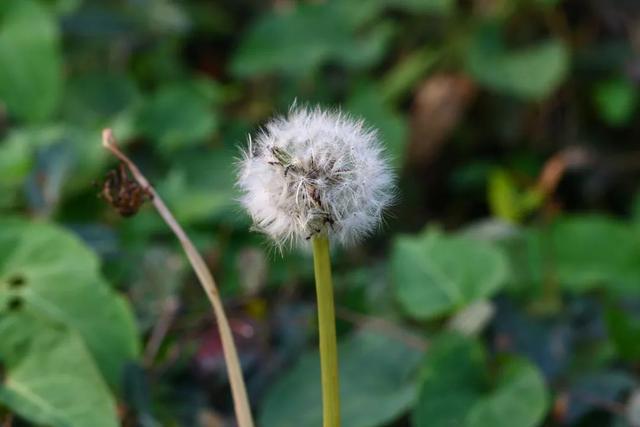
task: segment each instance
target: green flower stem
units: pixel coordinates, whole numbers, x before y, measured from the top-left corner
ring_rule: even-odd
[[[335,313],[329,249],[329,242],[325,233],[312,237],[314,264],[317,297],[319,340],[322,388],[323,410],[323,427],[340,427],[340,413],[337,344],[335,322]]]

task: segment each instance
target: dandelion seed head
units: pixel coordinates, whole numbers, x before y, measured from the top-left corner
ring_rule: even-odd
[[[273,119],[254,137],[249,139],[249,144],[239,164],[238,185],[242,193],[241,202],[253,219],[255,229],[267,235],[279,246],[300,245],[318,233],[327,233],[330,239],[345,245],[354,244],[373,232],[380,223],[384,209],[394,200],[394,178],[376,131],[366,126],[364,122],[339,111],[326,111],[293,106],[286,116]]]

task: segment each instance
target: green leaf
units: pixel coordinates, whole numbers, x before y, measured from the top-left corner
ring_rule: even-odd
[[[3,8],[4,13],[0,14],[0,102],[5,103],[10,113],[22,119],[33,121],[41,121],[50,117],[57,107],[61,97],[63,81],[62,72],[62,61],[59,43],[59,31],[51,14],[38,3],[32,0],[3,0],[7,3]]]
[[[489,243],[464,237],[438,235],[434,233],[428,233],[417,237],[405,236],[396,238],[391,257],[391,265],[396,293],[400,303],[407,313],[416,318],[427,319],[448,313],[474,302],[491,296],[504,285],[508,275],[506,258],[501,250]]]
[[[69,82],[62,109],[67,122],[78,123],[90,127],[96,127],[113,126],[113,120],[120,114],[128,110],[132,110],[139,100],[139,94],[135,83],[127,75],[102,72],[77,75]]]
[[[527,229],[515,245],[509,252],[512,257],[512,269],[517,277],[517,287],[531,295],[531,291],[540,296],[539,292],[551,286],[561,288],[572,293],[581,293],[596,289],[604,289],[615,295],[637,296],[640,292],[640,245],[639,230],[633,225],[608,216],[591,214],[565,216],[546,226]]]
[[[622,126],[628,124],[633,117],[638,103],[638,91],[635,84],[625,79],[613,79],[602,82],[595,88],[593,96],[594,102],[600,115],[605,122],[613,126]]]
[[[535,188],[519,188],[517,184],[509,173],[502,169],[496,169],[491,174],[489,178],[488,199],[493,215],[508,222],[517,223],[521,221],[534,210],[538,209],[544,199],[544,195]]]
[[[351,20],[354,24],[365,24],[374,18],[378,17],[388,9],[395,10],[399,10],[415,14],[422,13],[426,13],[444,16],[450,15],[455,9],[455,0],[336,0],[332,0],[338,12]]]
[[[455,9],[456,4],[455,0],[386,0],[388,5],[411,12],[418,13],[434,13],[440,15],[450,15]]]
[[[349,100],[347,104],[347,110],[355,115],[363,118],[368,124],[376,129],[380,132],[380,136],[389,156],[396,166],[401,166],[404,158],[405,147],[407,142],[408,129],[403,117],[386,104],[380,95],[380,90],[375,86],[371,84],[363,86],[354,92],[353,96]]]
[[[13,139],[8,139],[0,144],[0,186],[3,188],[15,186],[21,184],[23,180],[31,169],[33,158],[32,148],[20,141]]]
[[[231,68],[236,75],[242,76],[277,71],[282,71],[294,73],[303,73],[314,68],[331,56],[336,47],[348,40],[349,32],[345,21],[339,16],[333,16],[332,10],[327,5],[308,5],[304,4],[282,13],[273,12],[263,15],[252,27],[244,37],[232,61]]]
[[[88,183],[92,181],[102,169],[109,158],[108,154],[100,144],[101,133],[97,128],[92,130],[60,123],[53,123],[43,126],[34,126],[26,128],[16,128],[8,135],[7,143],[21,144],[31,151],[41,150],[41,152],[53,151],[58,153],[55,160],[63,164],[63,170],[53,179],[46,177],[48,186],[58,185],[63,187],[65,193],[81,191],[86,191]],[[46,169],[50,170],[54,168],[52,159],[46,157]],[[50,188],[51,193],[55,192]]]
[[[95,358],[98,366],[109,383],[117,387],[120,383],[125,363],[135,358],[138,353],[137,335],[133,317],[124,299],[112,292],[100,276],[97,257],[72,235],[52,225],[4,219],[0,221],[0,314],[10,311],[11,301],[18,301],[29,309],[43,316],[64,324],[80,334]]]
[[[440,52],[436,49],[427,47],[412,53],[403,58],[391,71],[386,74],[380,88],[381,97],[388,102],[394,102],[403,96],[413,91],[420,81],[427,73],[437,63],[441,56]]]
[[[488,196],[491,209],[492,215],[509,222],[518,222],[522,219],[523,213],[520,207],[519,199],[520,197],[519,191],[511,176],[505,171],[501,169],[497,169],[492,172],[489,178]]]
[[[372,27],[365,35],[359,37],[351,35],[352,41],[349,45],[342,44],[334,47],[335,51],[335,60],[349,68],[358,69],[363,69],[378,62],[388,51],[390,42],[397,27],[389,22],[382,22]]]
[[[562,82],[567,74],[569,62],[569,51],[560,41],[551,39],[540,43],[515,50],[508,50],[505,46],[496,27],[483,27],[474,36],[467,52],[466,63],[468,71],[478,82],[495,91],[527,99],[539,100],[545,97],[555,90]]]
[[[172,169],[164,181],[159,184],[158,188],[178,220],[182,223],[189,224],[214,218],[219,219],[230,213],[237,219],[236,203],[237,197],[235,182],[235,152],[228,149],[216,149],[203,152],[197,151],[174,156],[173,161],[176,166]]]
[[[605,316],[608,332],[618,354],[629,361],[636,361],[640,356],[640,317],[631,311],[619,306],[619,304],[610,304],[606,309]]]
[[[363,332],[352,336],[339,344],[340,367],[341,408],[344,427],[372,427],[385,425],[407,410],[415,398],[416,391],[415,376],[415,369],[421,357],[421,351],[407,347],[402,342],[392,340],[383,336]],[[316,427],[322,424],[321,391],[318,353],[314,351],[306,355],[269,390],[262,407],[259,425],[266,427]]]
[[[507,360],[498,377],[496,389],[478,401],[473,407],[467,418],[467,426],[472,427],[533,427],[538,426],[545,416],[548,398],[546,392],[544,380],[538,370],[528,362],[523,359],[514,359]]]
[[[549,231],[551,254],[557,277],[565,289],[575,292],[582,292],[600,285],[608,284],[619,290],[639,291],[637,285],[640,280],[640,240],[634,229],[629,225],[617,220],[603,216],[592,215],[586,216],[565,217],[554,224]]]
[[[416,427],[428,426],[433,427],[442,427],[463,426],[467,415],[480,397],[482,388],[486,382],[484,369],[485,357],[482,346],[473,340],[467,339],[460,335],[443,335],[433,342],[428,352],[424,365],[422,385],[417,403],[412,414],[412,425]]]
[[[478,342],[455,335],[444,335],[435,340],[430,349],[425,362],[423,383],[418,400],[412,415],[412,426],[417,427],[533,427],[539,425],[546,413],[548,399],[543,378],[535,367],[525,360],[518,358],[507,358],[499,367],[497,378],[490,378],[483,349]]]
[[[179,148],[195,145],[207,141],[218,128],[218,118],[213,107],[218,95],[216,86],[211,81],[199,80],[170,84],[162,87],[142,106],[137,118],[137,125],[140,133],[157,142],[161,151],[166,154],[171,154]]]
[[[43,424],[55,427],[114,427],[119,425],[115,402],[95,365],[91,356],[78,336],[68,329],[58,327],[28,312],[23,308],[0,316],[0,361],[4,369],[4,376],[0,381],[0,402],[26,419],[38,424]]]
[[[350,21],[351,25],[355,26],[364,25],[375,21],[375,18],[379,16],[385,9],[387,7],[386,0],[341,0],[339,1],[331,0],[337,13]]]
[[[296,75],[303,75],[312,71],[329,60],[333,60],[350,67],[359,68],[368,66],[377,62],[384,53],[391,34],[390,29],[384,22],[363,33],[358,30],[361,23],[379,10],[377,6],[367,5],[364,13],[360,12],[355,16],[344,12],[344,8],[350,9],[340,2],[331,1],[321,4],[301,4],[284,11],[273,11],[260,17],[243,38],[232,60],[231,69],[234,74],[243,77],[264,73],[280,72]]]
[[[22,186],[25,179],[31,170],[33,163],[33,152],[32,148],[18,140],[12,138],[8,138],[0,144],[0,210],[13,205],[17,197],[18,191]]]

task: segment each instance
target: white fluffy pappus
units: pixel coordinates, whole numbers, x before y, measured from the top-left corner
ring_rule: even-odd
[[[339,111],[324,111],[320,109],[299,108],[294,106],[286,116],[276,118],[267,123],[254,139],[249,138],[249,146],[239,164],[238,185],[243,195],[240,200],[252,218],[256,229],[271,237],[278,247],[302,244],[318,233],[327,232],[329,240],[350,246],[374,231],[381,221],[383,210],[394,201],[394,176],[385,155],[376,131],[366,126],[364,122]]]

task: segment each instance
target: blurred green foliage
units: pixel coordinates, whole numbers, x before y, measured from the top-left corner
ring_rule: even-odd
[[[547,408],[547,400],[544,381],[537,369],[528,362],[516,357],[499,361],[499,373],[493,381],[487,373],[486,358],[482,346],[478,343],[458,335],[443,335],[434,343],[425,361],[423,384],[413,417],[414,424],[422,425],[448,426],[452,425],[469,426],[509,426],[515,423],[524,426],[534,426],[540,423]]]
[[[640,77],[637,41],[640,7],[635,0],[332,0],[319,1],[193,0],[4,0],[0,2],[0,423],[61,426],[232,426],[233,412],[218,338],[211,311],[174,238],[149,205],[132,218],[124,220],[97,196],[103,176],[116,165],[100,145],[100,129],[110,126],[196,242],[221,285],[260,427],[319,426],[321,410],[310,255],[293,250],[280,254],[250,228],[250,221],[236,203],[234,164],[249,133],[293,103],[338,106],[377,127],[399,176],[399,199],[377,236],[355,248],[337,249],[335,267],[344,427],[631,426],[640,424],[638,362],[640,355],[640,236],[638,84]]]

